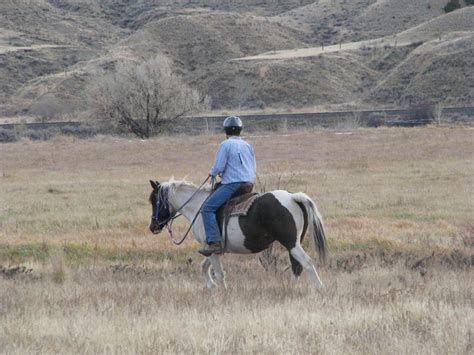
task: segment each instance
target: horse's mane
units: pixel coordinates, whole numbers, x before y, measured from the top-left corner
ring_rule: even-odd
[[[165,182],[161,184],[163,188],[167,189],[169,191],[175,191],[181,187],[185,186],[188,187],[196,187],[196,185],[191,182],[187,181],[186,179],[178,180],[177,180],[173,177],[171,177],[168,182]]]
[[[197,187],[194,183],[190,182],[185,179],[179,180],[175,180],[175,178],[171,177],[168,182],[165,182],[161,184],[161,189],[160,193],[164,196],[166,196],[166,200],[171,199],[173,199],[177,190],[184,187],[188,187],[192,188],[197,189]],[[202,187],[201,189],[202,191],[209,192],[211,191],[211,187],[210,185]]]

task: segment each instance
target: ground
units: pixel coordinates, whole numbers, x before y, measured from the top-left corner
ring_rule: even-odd
[[[284,131],[246,136],[254,146],[258,160],[259,190],[282,188],[305,192],[314,198],[324,218],[329,246],[329,259],[323,266],[309,242],[305,243],[327,288],[320,292],[314,290],[304,272],[297,285],[291,282],[286,254],[277,247],[279,261],[276,272],[266,272],[255,256],[224,256],[223,262],[229,289],[213,292],[206,290],[199,269],[200,258],[195,241],[188,241],[180,248],[172,246],[165,233],[155,236],[147,230],[151,211],[147,199],[150,192],[149,179],[167,180],[173,175],[199,184],[206,176],[222,135],[168,136],[145,140],[101,136],[86,141],[63,136],[47,142],[24,141],[1,145],[0,168],[0,344],[6,353],[45,352],[194,352],[449,353],[469,353],[473,351],[473,290],[472,276],[474,237],[473,214],[474,132],[470,126],[433,126],[409,129],[399,128]],[[174,233],[185,232],[187,224],[180,220]]]

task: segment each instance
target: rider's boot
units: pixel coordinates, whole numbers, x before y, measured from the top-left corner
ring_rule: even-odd
[[[198,252],[207,257],[213,254],[221,254],[222,252],[222,245],[220,241],[216,241],[218,242],[212,242],[208,244],[207,244],[202,248]]]

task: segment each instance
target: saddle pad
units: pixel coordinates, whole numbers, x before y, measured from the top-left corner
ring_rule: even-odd
[[[229,216],[239,216],[246,215],[248,211],[254,202],[256,198],[260,196],[260,194],[255,193],[250,196],[242,201],[237,201],[236,200],[235,205],[232,200],[230,201],[229,208],[228,212]],[[241,196],[240,196],[235,199],[241,200]]]

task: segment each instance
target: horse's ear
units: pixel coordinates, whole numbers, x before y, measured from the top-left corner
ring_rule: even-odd
[[[152,187],[155,191],[159,189],[160,183],[158,181],[154,181],[150,180],[150,183]]]

